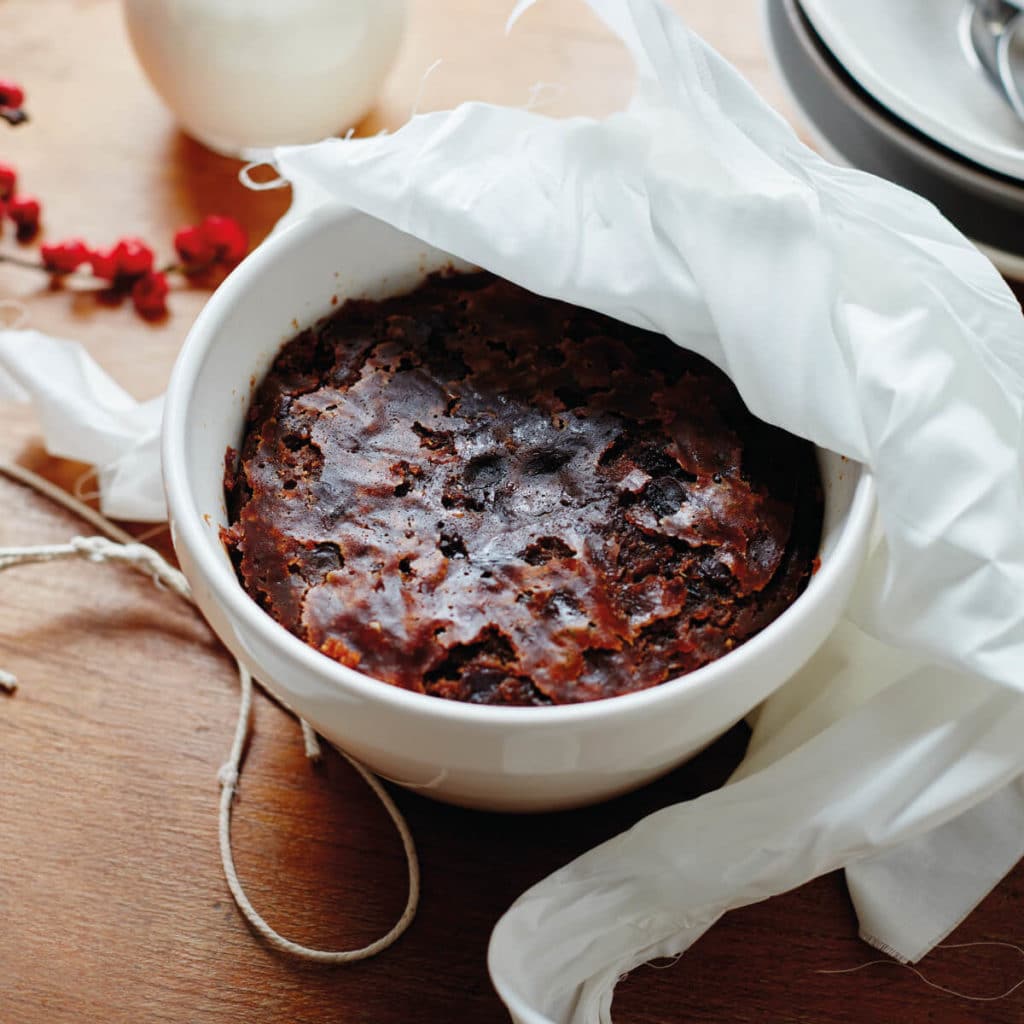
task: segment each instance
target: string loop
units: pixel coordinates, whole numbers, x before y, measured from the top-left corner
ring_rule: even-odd
[[[406,820],[379,779],[358,761],[339,751],[380,800],[399,833],[408,867],[408,898],[400,918],[385,935],[362,948],[334,951],[306,947],[285,937],[272,928],[252,905],[236,873],[230,833],[232,806],[239,785],[245,750],[250,736],[253,681],[247,669],[236,659],[240,688],[239,710],[229,757],[218,773],[221,792],[219,807],[218,836],[223,872],[233,899],[249,926],[276,950],[302,960],[334,965],[366,959],[390,947],[409,928],[418,908],[420,884],[419,863],[412,835]],[[0,548],[0,571],[22,565],[78,559],[94,564],[120,563],[150,577],[156,585],[170,590],[190,604],[194,604],[187,579],[153,548],[139,542],[92,509],[29,470],[0,462],[0,474],[33,488],[97,527],[104,536],[74,537],[68,543]],[[318,761],[323,755],[314,729],[300,717],[305,752],[310,761]],[[0,669],[0,691],[13,695],[18,680],[10,673]]]
[[[899,967],[910,971],[927,986],[941,992],[967,1001],[983,1003],[1000,1001],[1009,997],[1024,986],[1024,977],[999,994],[987,996],[979,996],[967,994],[942,985],[932,981],[916,966],[893,959],[875,959],[850,968],[842,969],[820,970],[815,973],[831,975],[851,974],[873,966],[886,965]],[[1010,949],[1024,957],[1024,948],[1005,941],[992,940],[947,944],[940,944],[936,949],[964,949],[976,947],[996,947]]]
[[[238,179],[243,186],[253,191],[273,190],[287,186],[290,182],[278,173],[272,158],[268,157],[263,159],[253,160],[243,166],[238,173]],[[251,174],[253,170],[264,166],[270,167],[275,171],[276,177],[264,182],[254,180]]]

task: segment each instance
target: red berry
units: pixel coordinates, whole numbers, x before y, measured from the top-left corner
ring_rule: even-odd
[[[248,252],[248,240],[245,230],[238,221],[226,216],[213,215],[205,218],[199,229],[214,248],[217,260],[232,265],[239,262]]]
[[[96,278],[112,282],[119,276],[119,263],[115,248],[104,250],[91,250],[87,259]]]
[[[7,214],[17,227],[17,236],[19,240],[24,241],[33,237],[39,228],[41,213],[41,206],[38,200],[30,196],[17,196],[10,199],[7,204]]]
[[[138,278],[152,270],[154,259],[153,250],[138,238],[122,238],[112,248],[105,250],[99,249],[90,251],[88,260],[96,277],[112,282],[126,282]]]
[[[112,251],[112,255],[116,261],[116,276],[131,278],[139,277],[151,271],[154,263],[154,254],[151,248],[139,239],[132,236],[119,240]]]
[[[179,229],[174,236],[174,245],[185,272],[202,269],[216,260],[217,252],[214,245],[203,230],[197,226],[187,226]]]
[[[44,244],[40,249],[41,256],[46,270],[52,274],[64,274],[72,272],[90,259],[90,253],[85,243],[80,239],[71,239],[60,242]]]
[[[41,213],[41,205],[36,198],[29,196],[18,196],[10,199],[7,207],[8,213],[12,220],[20,226],[33,224],[38,225]]]
[[[14,195],[16,190],[17,176],[15,169],[8,165],[0,163],[0,200],[4,200]]]
[[[25,97],[24,90],[16,83],[9,80],[4,80],[0,79],[0,108],[19,109],[23,106]]]
[[[169,289],[166,276],[161,272],[147,272],[134,283],[131,293],[132,301],[137,312],[142,316],[148,319],[154,319],[162,316],[167,312],[166,299]]]

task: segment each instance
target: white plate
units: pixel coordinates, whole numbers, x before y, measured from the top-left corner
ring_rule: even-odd
[[[964,0],[802,0],[802,6],[813,26],[835,56],[867,92],[899,117],[945,146],[990,169],[1024,180],[1024,126],[978,68],[968,61],[959,30]]]

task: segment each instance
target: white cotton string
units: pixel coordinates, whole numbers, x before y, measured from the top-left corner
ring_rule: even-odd
[[[419,112],[419,108],[422,101],[425,88],[428,79],[433,73],[443,62],[443,58],[439,57],[430,64],[423,73],[412,105],[410,109],[410,119],[415,117]]]
[[[95,489],[87,493],[84,486],[90,482],[95,483],[97,480],[97,472],[95,467],[89,467],[75,479],[71,492],[76,499],[83,502],[87,502],[95,499],[100,496],[100,492]]]
[[[279,174],[271,158],[265,158],[251,161],[243,166],[238,173],[238,178],[241,184],[248,189],[254,191],[272,190],[284,187],[289,184],[288,180]],[[252,171],[263,166],[271,167],[276,172],[276,177],[263,182],[252,179]]]
[[[110,539],[123,543],[130,544],[136,540],[131,535],[91,508],[48,480],[28,469],[17,464],[0,461],[0,474],[36,491],[85,521]]]
[[[250,735],[253,680],[247,669],[236,660],[240,684],[239,711],[229,757],[218,773],[221,789],[218,832],[222,868],[234,901],[250,926],[274,948],[300,959],[326,964],[341,964],[369,958],[391,946],[411,924],[418,908],[420,880],[418,858],[408,824],[379,779],[361,764],[339,750],[381,801],[399,833],[408,867],[408,899],[399,920],[383,937],[366,946],[355,950],[329,951],[307,947],[289,940],[270,927],[249,900],[236,874],[230,836],[232,805],[238,787],[244,753]],[[106,536],[76,537],[64,544],[0,548],[0,571],[20,565],[45,563],[71,559],[124,564],[152,578],[156,585],[165,587],[192,604],[192,595],[185,576],[166,562],[155,549],[142,544],[98,513],[48,481],[23,467],[0,462],[0,474],[33,488],[99,529]],[[312,761],[320,761],[322,751],[314,729],[299,717],[306,756]],[[16,677],[0,669],[0,691],[13,695],[17,685]]]
[[[300,722],[304,744],[305,753],[307,758],[312,762],[319,763],[322,758],[322,750],[316,733],[306,720],[300,718]]]
[[[168,531],[168,524],[161,523],[153,526],[137,534],[134,539],[138,543],[144,543]]]
[[[684,955],[682,952],[671,957],[664,957],[646,962],[644,966],[652,969],[663,970],[674,967]]]
[[[219,776],[222,788],[218,831],[221,856],[226,880],[236,904],[252,928],[269,944],[279,951],[304,960],[333,965],[348,963],[370,958],[391,946],[408,928],[416,913],[419,896],[419,864],[413,840],[407,822],[380,781],[362,765],[343,752],[338,751],[361,776],[383,804],[400,835],[408,866],[408,898],[400,918],[384,936],[362,948],[344,951],[328,951],[308,947],[287,939],[272,928],[251,904],[238,878],[234,863],[230,833],[232,803],[238,784],[244,752],[248,737],[251,708],[252,681],[248,671],[239,665],[242,697],[233,741],[228,761],[220,769]],[[312,737],[318,753],[320,747]],[[306,729],[312,732],[307,723],[303,723]]]
[[[993,1002],[1005,999],[1024,986],[1024,977],[1003,992],[996,995],[986,996],[976,996],[963,993],[932,981],[917,967],[891,959],[876,959],[850,968],[831,970],[820,970],[815,973],[837,975],[854,973],[873,966],[884,965],[893,966],[908,970],[917,976],[926,986],[952,996],[973,1002]],[[1024,957],[1024,948],[1008,942],[1000,941],[978,941],[966,943],[944,944],[935,947],[941,949],[963,949],[975,947],[996,947],[1010,949]]]
[[[169,565],[156,550],[146,545],[132,542],[128,544],[117,542],[101,536],[87,537],[78,536],[63,544],[0,548],[0,571],[23,564],[44,563],[77,558],[96,563],[109,562],[120,562],[152,578],[155,584],[166,587],[191,603],[191,592],[184,575]]]

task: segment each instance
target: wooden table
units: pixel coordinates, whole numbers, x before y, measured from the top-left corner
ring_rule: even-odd
[[[363,1024],[506,1020],[485,974],[486,941],[495,919],[526,886],[646,813],[721,783],[742,752],[745,734],[738,728],[697,761],[641,792],[601,807],[543,818],[500,817],[462,811],[396,792],[418,839],[425,881],[420,917],[396,947],[374,961],[337,970],[301,965],[268,951],[242,924],[222,879],[216,843],[217,770],[226,753],[238,697],[232,666],[200,620],[186,607],[126,570],[67,565],[14,571],[1,577],[0,665],[20,674],[18,695],[0,702],[0,1020],[7,1024],[46,1022],[291,1022]],[[100,245],[128,232],[152,240],[167,257],[174,227],[212,211],[236,215],[258,240],[287,206],[286,193],[249,193],[236,184],[236,163],[213,155],[179,133],[132,61],[114,0],[1,0],[0,73],[21,80],[29,91],[32,125],[0,133],[0,159],[18,166],[26,189],[43,197],[48,236],[82,235]],[[729,916],[671,970],[640,969],[619,989],[617,1021],[927,1022],[1019,1022],[1024,1016],[1024,991],[1002,1003],[970,1003],[927,989],[907,971],[883,967],[839,978],[814,973],[868,961],[839,875]],[[361,944],[387,930],[405,899],[404,862],[390,823],[362,783],[333,755],[320,771],[308,767],[295,722],[273,703],[260,698],[235,831],[239,873],[269,920],[299,940],[329,946]],[[398,125],[407,117],[424,69],[439,55],[445,59],[422,88],[422,110],[472,97],[521,104],[537,80],[565,83],[550,110],[601,113],[622,105],[629,91],[629,66],[619,47],[580,3],[550,0],[527,14],[508,42],[501,36],[504,7],[472,0],[414,1],[405,50],[365,130]],[[140,399],[162,392],[176,351],[207,294],[199,289],[173,293],[169,321],[149,327],[130,311],[46,288],[32,273],[0,265],[0,296],[22,299],[36,328],[78,340]],[[755,1],[681,0],[679,7],[781,109],[787,106],[763,51]],[[0,544],[62,540],[83,528],[76,520],[16,486],[1,482]],[[1014,953],[985,950],[930,956],[927,971],[946,985],[982,994],[1001,991],[1021,970]],[[1018,868],[956,932],[955,941],[1021,938],[1024,869]],[[46,457],[29,411],[5,407],[0,451],[71,487],[86,468]],[[15,249],[9,229],[0,248]]]

